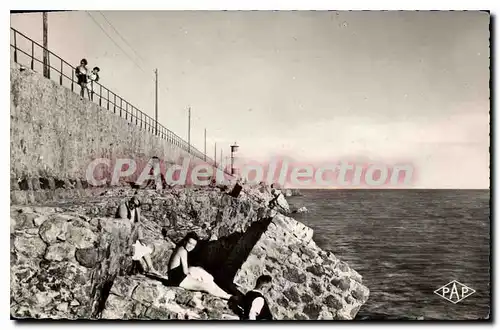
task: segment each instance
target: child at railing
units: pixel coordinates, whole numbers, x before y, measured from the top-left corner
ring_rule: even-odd
[[[99,76],[100,68],[98,67],[94,67],[88,76],[89,80],[90,80],[88,84],[88,90],[90,90],[91,96],[90,98],[93,100],[93,93],[94,95],[93,86],[93,82],[98,82],[99,80]]]

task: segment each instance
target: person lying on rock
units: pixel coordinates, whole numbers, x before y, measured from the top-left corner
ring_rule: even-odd
[[[141,204],[138,198],[135,196],[129,200],[125,200],[121,202],[117,211],[117,217],[121,219],[125,219],[130,221],[132,225],[132,229],[130,239],[130,243],[133,247],[133,254],[132,259],[139,262],[143,270],[147,273],[162,277],[162,276],[154,267],[150,256],[153,250],[145,244],[142,229],[142,225],[140,213]]]
[[[199,239],[196,233],[190,232],[180,242],[170,258],[169,265],[168,277],[170,285],[177,286],[188,290],[205,292],[224,299],[228,299],[232,296],[227,293],[216,284],[212,275],[211,275],[201,267],[190,267],[188,261],[188,253],[194,249]]]
[[[255,289],[247,292],[243,300],[243,311],[244,309],[243,319],[248,320],[272,320],[273,317],[267,302],[263,295],[269,292],[272,286],[272,278],[268,275],[262,275],[257,279]]]

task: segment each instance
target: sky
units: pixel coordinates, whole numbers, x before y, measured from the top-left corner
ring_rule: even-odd
[[[82,58],[87,58],[90,67],[99,66],[102,83],[147,114],[154,116],[154,68],[159,70],[159,122],[187,140],[188,123],[187,108],[192,108],[191,142],[203,152],[203,129],[207,129],[207,154],[213,157],[214,142],[228,157],[230,144],[236,141],[240,147],[238,158],[264,161],[277,154],[308,162],[371,160],[388,164],[405,162],[413,164],[419,176],[415,188],[489,189],[489,14],[480,12],[393,12],[275,11],[263,12],[104,11],[49,13],[49,49],[76,66]],[[11,26],[38,42],[42,43],[42,14],[11,14]]]

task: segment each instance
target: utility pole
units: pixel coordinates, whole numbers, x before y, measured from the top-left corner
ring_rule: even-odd
[[[191,107],[189,107],[188,110],[188,152],[190,152],[191,145],[190,140],[191,123]]]
[[[222,169],[223,164],[222,159],[223,161],[223,149],[221,149],[220,154],[220,161],[219,165],[221,168]]]
[[[234,144],[230,146],[231,150],[231,167],[230,172],[231,170],[231,175],[233,175],[235,174],[234,165],[234,153],[237,152],[239,147],[236,142]]]
[[[217,159],[217,155],[216,151],[217,149],[217,145],[215,141],[214,154],[214,166],[216,169],[217,165],[216,161]]]
[[[43,48],[44,46],[43,55],[43,69],[44,77],[49,78],[50,78],[49,60],[48,45],[48,21],[47,12],[43,12],[42,14],[43,20]]]
[[[204,161],[206,161],[206,151],[207,153],[206,148],[206,127],[204,130]]]
[[[158,69],[155,69],[155,135],[157,135],[158,131]]]

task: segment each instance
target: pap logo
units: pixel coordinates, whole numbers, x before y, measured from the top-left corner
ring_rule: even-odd
[[[455,304],[463,300],[471,295],[477,291],[455,280],[454,280],[434,291],[438,295],[447,300]]]

